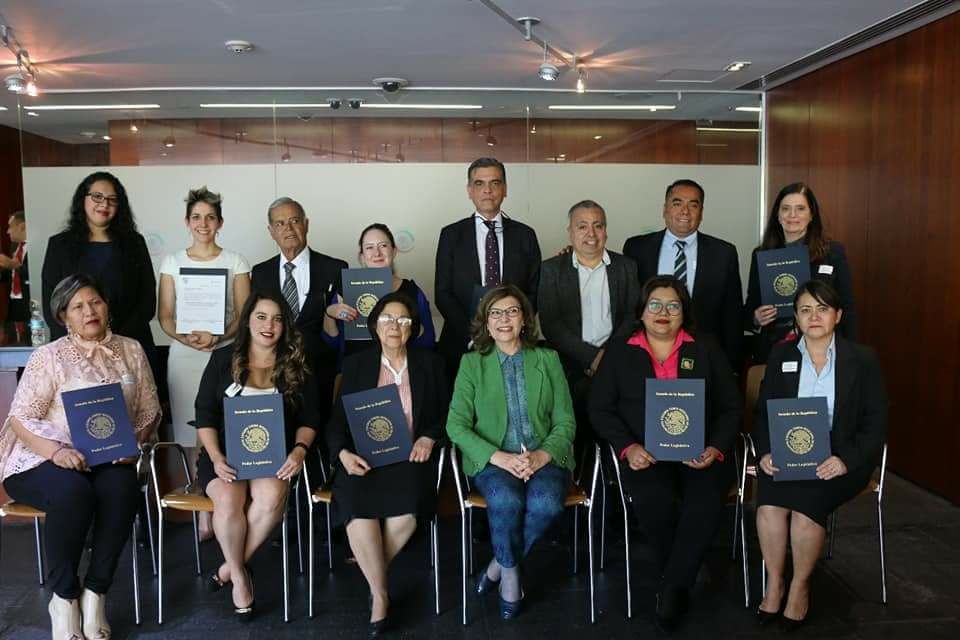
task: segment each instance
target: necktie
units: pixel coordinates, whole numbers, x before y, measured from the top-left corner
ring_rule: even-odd
[[[297,267],[292,263],[287,262],[284,266],[286,273],[282,289],[282,294],[289,306],[295,319],[298,317],[300,309],[298,292],[296,282],[292,274],[293,270]]]
[[[687,265],[685,251],[686,241],[682,240],[678,240],[674,243],[677,249],[675,260],[674,275],[679,280],[686,286],[687,284]]]
[[[501,283],[500,264],[500,254],[499,243],[496,234],[496,222],[484,220],[483,223],[487,228],[487,233],[485,243],[485,265],[484,284],[486,287],[497,286]]]
[[[20,269],[14,269],[11,287],[11,294],[18,298],[22,296],[22,284],[21,280]],[[23,262],[24,248],[24,243],[21,243],[18,247],[14,258],[21,263]]]

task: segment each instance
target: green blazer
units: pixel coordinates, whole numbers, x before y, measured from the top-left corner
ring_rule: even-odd
[[[494,453],[500,449],[506,434],[508,415],[504,381],[495,346],[487,355],[471,352],[463,356],[455,383],[446,426],[449,438],[462,452],[464,471],[472,477],[484,468]],[[543,347],[524,350],[524,374],[531,425],[542,449],[551,455],[553,463],[572,472],[574,466],[573,443],[576,427],[572,402],[564,372],[557,352]]]

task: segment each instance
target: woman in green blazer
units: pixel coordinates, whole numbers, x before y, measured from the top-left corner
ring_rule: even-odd
[[[518,614],[522,595],[518,564],[562,510],[574,462],[572,445],[576,427],[569,390],[557,352],[537,347],[533,307],[520,289],[513,285],[501,285],[488,292],[481,301],[472,325],[473,351],[462,358],[448,417],[446,430],[452,442],[461,450],[464,469],[486,500],[494,556],[477,586],[480,594],[499,588],[501,616],[509,620]]]

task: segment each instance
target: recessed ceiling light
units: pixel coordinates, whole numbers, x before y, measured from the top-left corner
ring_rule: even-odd
[[[0,105],[0,111],[6,111],[8,110],[7,107]]]
[[[734,61],[725,67],[723,71],[732,72],[736,72],[741,71],[752,64],[750,61]]]
[[[162,143],[164,147],[171,148],[175,147],[176,143],[175,139],[172,135],[165,137]]]
[[[482,109],[483,105],[469,104],[422,104],[382,103],[364,103],[360,105],[361,108],[368,109],[410,109],[436,110],[471,110]]]
[[[562,154],[558,154],[558,158],[563,159],[567,158],[566,157],[566,154],[560,153]]]
[[[696,131],[715,132],[759,133],[760,129],[758,128],[743,128],[721,127],[706,127],[708,126],[701,127],[697,126]]]
[[[647,111],[672,110],[676,109],[676,105],[549,105],[548,109],[553,110],[566,111],[572,111],[576,110],[583,111],[590,111],[594,110],[601,111]]]
[[[241,54],[250,52],[254,49],[254,45],[248,41],[242,40],[230,40],[223,43],[228,50],[235,54]]]
[[[530,130],[529,133],[535,135],[537,132],[535,123],[534,125],[532,125]]]
[[[496,146],[497,142],[497,141],[496,137],[492,135],[488,135],[486,138],[486,142],[487,146],[494,147]]]
[[[102,138],[105,141],[111,141],[112,139],[113,138],[109,135],[103,135]]]
[[[39,117],[40,114],[37,113],[33,111],[28,111],[27,114],[28,116],[33,117]]]
[[[735,108],[735,111],[744,112],[755,112],[757,113],[762,112],[762,107],[756,106],[739,106]]]
[[[92,110],[136,110],[157,109],[161,108],[159,104],[104,104],[100,105],[35,105],[30,108],[36,111],[69,111]]]
[[[132,133],[136,133],[139,132],[139,127],[135,124],[137,123],[131,123],[129,127],[129,129]]]
[[[200,108],[222,108],[226,109],[233,108],[263,109],[282,108],[328,108],[331,106],[327,103],[201,103]]]
[[[604,137],[601,135],[596,135],[592,137],[594,138],[592,139],[596,140],[600,140]]]

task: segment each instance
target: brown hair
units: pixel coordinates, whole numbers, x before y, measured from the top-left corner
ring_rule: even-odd
[[[490,309],[497,302],[508,297],[513,297],[519,302],[522,313],[523,324],[520,335],[522,348],[534,348],[537,344],[537,334],[535,320],[535,313],[532,305],[527,297],[520,288],[512,284],[502,284],[488,291],[481,300],[471,323],[471,335],[473,342],[473,348],[481,354],[487,354],[492,350],[495,341],[487,330],[487,320]]]
[[[779,219],[779,209],[784,198],[792,194],[801,194],[806,198],[811,215],[811,219],[806,231],[804,241],[807,245],[811,262],[822,259],[827,255],[829,247],[829,240],[824,230],[818,202],[811,188],[806,183],[796,182],[782,188],[775,199],[766,226],[760,248],[766,250],[785,247],[785,235]]]

